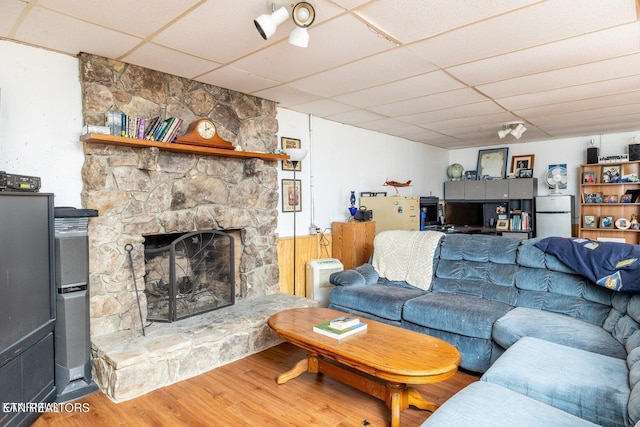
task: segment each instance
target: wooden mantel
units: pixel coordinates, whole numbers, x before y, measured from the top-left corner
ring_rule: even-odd
[[[159,149],[168,151],[192,154],[229,157],[244,158],[259,158],[265,160],[289,160],[288,154],[280,154],[238,151],[234,150],[192,145],[161,142],[101,134],[92,134],[81,135],[80,140],[89,143],[109,144],[141,148],[155,147]]]

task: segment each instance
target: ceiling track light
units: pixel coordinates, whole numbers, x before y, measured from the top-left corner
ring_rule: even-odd
[[[498,135],[500,139],[502,139],[510,134],[516,138],[516,139],[520,139],[522,135],[527,129],[523,122],[512,122],[504,124],[504,129],[498,131]]]
[[[290,15],[287,8],[291,8],[291,13],[292,19],[296,27],[291,32],[289,36],[289,43],[296,46],[307,48],[309,41],[309,35],[307,28],[312,25],[315,19],[315,9],[310,1],[306,1],[294,3],[290,1],[279,0],[273,2],[269,1],[268,3],[273,10],[273,14],[263,14],[254,20],[256,28],[263,39],[267,40],[274,34],[278,26],[286,20]]]

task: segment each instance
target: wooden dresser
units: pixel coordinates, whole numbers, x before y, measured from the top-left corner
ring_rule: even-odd
[[[373,243],[375,235],[375,221],[360,222],[356,221],[348,222],[332,222],[332,256],[340,260],[345,269],[353,268],[368,262],[373,252]]]

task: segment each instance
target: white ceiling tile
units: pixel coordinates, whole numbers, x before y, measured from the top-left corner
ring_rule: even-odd
[[[640,86],[638,91],[592,98],[582,99],[555,104],[551,104],[520,110],[515,110],[514,113],[518,115],[525,116],[530,120],[550,115],[591,110],[607,107],[634,104],[640,102]]]
[[[405,0],[401,1],[385,1],[373,2],[359,9],[356,13],[372,25],[404,43],[408,43],[423,39],[438,34],[512,10],[534,2],[537,0],[495,0],[479,3],[475,0],[442,1],[438,0]]]
[[[300,107],[309,113],[321,117],[325,117],[342,113],[353,111],[353,107],[328,99],[320,99],[299,105],[295,107]]]
[[[74,55],[85,52],[103,56],[109,58],[118,58],[142,41],[140,39],[101,27],[89,24],[89,23],[38,7],[34,7],[28,15],[16,33],[16,37],[25,42]],[[61,27],[65,31],[60,31]]]
[[[378,86],[335,97],[336,100],[352,105],[365,108],[380,105],[392,103],[422,96],[464,88],[465,86],[442,71],[435,71]]]
[[[265,42],[260,36],[256,29],[251,16],[255,17],[264,12],[265,4],[244,1],[234,2],[233,7],[224,7],[225,1],[221,0],[209,0],[154,37],[153,41],[160,44],[219,63],[228,63],[250,52],[264,48]],[[278,31],[272,40],[282,39],[286,34],[282,31]],[[293,28],[293,24],[288,21],[280,26]]]
[[[478,86],[479,90],[493,98],[503,98],[516,95],[550,90],[565,87],[575,86],[629,76],[637,74],[636,70],[640,69],[640,54],[634,54],[608,60],[557,70],[516,78],[501,82]]]
[[[22,1],[16,0],[10,1],[4,1],[2,8],[2,13],[0,13],[0,37],[8,37],[10,34],[10,32],[16,23],[19,18],[21,14],[26,8],[26,3]]]
[[[167,24],[173,17],[182,13],[200,1],[198,0],[134,0],[85,1],[71,0],[38,0],[37,5],[43,7],[120,31],[143,38]],[[149,13],[150,10],[162,11],[162,13]]]
[[[337,122],[342,123],[347,123],[355,125],[385,118],[385,117],[379,115],[365,110],[358,109],[358,110],[349,111],[333,115],[329,115],[325,116],[326,119]]]
[[[253,75],[251,75],[242,70],[239,70],[234,67],[229,66],[225,66],[216,69],[197,78],[197,80],[217,86],[234,90],[240,92],[250,94],[278,85],[279,83]]]
[[[445,92],[406,100],[370,108],[370,110],[387,116],[394,117],[403,116],[411,114],[431,111],[445,109],[451,107],[468,104],[483,102],[486,98],[471,89],[459,89],[453,91]]]
[[[503,98],[498,98],[497,102],[510,110],[521,110],[536,107],[578,100],[582,100],[614,94],[627,93],[634,93],[640,86],[640,75],[626,77],[592,83],[559,88],[552,90],[531,93]]]
[[[431,62],[442,67],[447,67],[524,49],[578,35],[636,21],[637,19],[634,2],[626,0],[549,0],[502,15],[437,36],[422,42],[414,44],[410,48]]]
[[[403,121],[409,123],[420,124],[423,126],[428,127],[430,123],[464,117],[470,117],[500,113],[505,111],[492,101],[485,101],[472,104],[464,105],[427,112],[406,115],[398,118]]]
[[[366,88],[400,80],[409,77],[435,70],[434,66],[411,52],[405,48],[397,48],[330,70],[290,83],[291,86],[308,92],[330,97],[359,90]]]
[[[447,69],[450,73],[470,85],[478,85],[558,69],[574,66],[630,54],[640,51],[640,22],[633,23],[621,26],[523,50],[499,56],[488,58]]]
[[[282,107],[293,109],[297,106],[303,105],[309,102],[320,99],[321,97],[300,91],[285,85],[281,85],[258,91],[252,93],[253,95],[280,103],[281,108]],[[299,106],[296,111],[304,112]]]
[[[145,43],[133,51],[128,55],[122,58],[123,61],[142,66],[153,63],[155,70],[191,79],[193,79],[216,68],[220,67],[220,64],[202,59],[177,51],[151,43]]]

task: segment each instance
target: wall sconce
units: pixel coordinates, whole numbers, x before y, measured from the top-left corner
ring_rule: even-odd
[[[505,124],[503,130],[498,131],[498,135],[501,140],[509,134],[513,136],[518,140],[527,129],[524,124],[525,123],[519,122],[511,122]]]
[[[289,13],[284,6],[276,10],[271,14],[263,14],[254,20],[254,23],[260,35],[266,40],[272,36],[275,32],[278,26],[283,22],[289,17]]]
[[[283,0],[272,2],[268,2],[271,6],[273,13],[269,15],[264,14],[255,19],[254,23],[260,35],[266,40],[274,34],[278,25],[285,21],[289,16],[288,6],[292,8],[291,16],[296,27],[291,32],[289,36],[289,43],[296,46],[307,48],[309,41],[309,35],[307,29],[315,20],[315,8],[311,3],[306,1],[293,4],[289,1]]]

